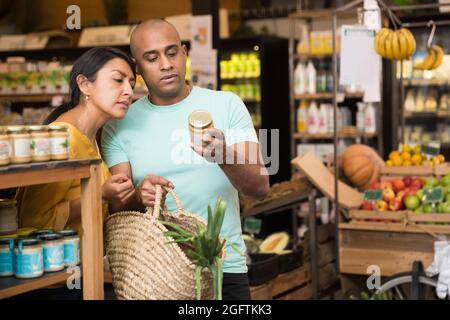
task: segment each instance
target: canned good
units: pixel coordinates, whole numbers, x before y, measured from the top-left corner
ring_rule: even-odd
[[[65,160],[69,159],[69,136],[68,127],[61,125],[49,125],[50,136],[51,158],[53,160]]]
[[[209,129],[214,127],[213,122],[212,116],[208,111],[204,110],[197,110],[192,112],[189,116],[188,120],[189,124],[189,130],[191,135],[191,139],[195,142],[196,141],[200,142],[202,140],[202,136],[205,130]]]
[[[7,133],[7,131],[5,127],[0,127],[0,166],[2,166],[10,164],[11,150],[11,143],[10,138]]]
[[[0,277],[3,277],[10,276],[14,275],[14,267],[13,263],[14,251],[14,238],[3,238],[5,239],[0,239]]]
[[[80,261],[80,239],[78,235],[76,230],[70,229],[65,229],[57,233],[63,236],[64,244],[64,263],[66,267],[79,265]]]
[[[31,161],[31,136],[27,127],[21,126],[11,126],[7,128],[7,132],[11,140],[11,145],[12,149],[11,154],[11,163],[15,164],[28,163]]]
[[[48,126],[31,126],[29,127],[31,134],[31,159],[33,162],[48,161],[51,159],[50,148],[50,135],[48,131]]]
[[[16,201],[12,199],[0,199],[0,235],[4,235],[13,234],[17,232],[18,228],[18,218],[16,205]]]
[[[50,272],[59,271],[64,269],[64,246],[63,237],[58,234],[44,234],[39,236],[38,235],[38,239],[42,241],[43,249],[44,268],[44,272]]]
[[[43,247],[41,241],[37,239],[31,238],[24,239],[16,239],[16,246],[14,249],[14,273],[17,278],[35,278],[40,276],[44,274],[43,253]]]

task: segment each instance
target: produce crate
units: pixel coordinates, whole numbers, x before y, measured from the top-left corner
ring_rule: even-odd
[[[412,263],[416,260],[420,260],[426,268],[430,265],[434,257],[434,242],[438,235],[450,235],[450,214],[419,214],[407,211],[395,212],[386,212],[351,210],[349,214],[350,221],[339,224],[339,261],[341,273],[365,275],[370,274],[369,266],[378,266],[382,276],[390,276],[397,273],[411,271]]]
[[[441,164],[434,167],[434,175],[437,177],[442,177],[450,173],[450,163],[448,162]]]
[[[434,173],[434,167],[416,166],[394,167],[384,166],[381,169],[381,176],[380,180],[383,181],[397,179],[401,179],[406,176],[417,177],[428,179],[427,178],[433,177]]]

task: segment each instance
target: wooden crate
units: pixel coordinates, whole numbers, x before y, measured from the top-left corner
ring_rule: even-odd
[[[383,181],[397,179],[399,178],[402,179],[406,176],[417,177],[426,179],[433,176],[434,172],[434,168],[432,167],[418,166],[396,167],[383,166],[381,169],[381,175],[380,180]]]
[[[425,267],[430,265],[434,256],[434,242],[436,238],[432,235],[450,235],[450,214],[418,214],[406,211],[400,212],[383,212],[354,210],[349,212],[350,222],[339,223],[339,253],[340,273],[368,275],[368,266],[380,266],[381,276],[390,276],[397,273],[411,271],[413,261],[421,260]]]
[[[434,175],[437,177],[442,177],[450,173],[450,163],[448,162],[441,164],[434,167]]]

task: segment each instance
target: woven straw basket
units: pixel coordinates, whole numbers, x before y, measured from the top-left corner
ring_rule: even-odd
[[[140,300],[144,299],[159,300],[195,300],[195,266],[186,255],[181,246],[175,243],[168,244],[172,239],[163,235],[167,230],[165,226],[159,223],[158,219],[177,223],[181,227],[191,232],[196,232],[198,224],[206,225],[206,221],[197,215],[185,212],[179,199],[175,192],[169,188],[165,188],[175,201],[177,209],[176,213],[169,213],[166,206],[161,211],[162,187],[157,185],[154,208],[148,208],[146,213],[129,211],[115,213],[107,218],[105,235],[106,241],[106,253],[109,260],[115,294],[120,299],[127,299]],[[209,270],[204,269],[202,276],[202,299],[213,299],[212,277]]]

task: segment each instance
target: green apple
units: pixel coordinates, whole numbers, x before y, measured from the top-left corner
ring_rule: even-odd
[[[448,201],[444,203],[443,209],[443,213],[450,213],[450,202]]]
[[[450,193],[448,193],[445,198],[445,202],[450,202]]]
[[[436,178],[430,178],[426,181],[425,186],[426,187],[431,187],[431,188],[435,187],[439,185],[439,180]]]
[[[419,197],[412,195],[406,197],[404,202],[407,209],[414,210],[420,207],[421,201],[419,198]]]
[[[416,213],[423,213],[423,206],[419,206],[418,208],[413,211]]]
[[[433,213],[435,210],[431,204],[426,204],[424,205],[423,206],[423,212],[426,213]]]
[[[441,185],[445,187],[448,186],[450,186],[450,175],[449,175],[445,176],[445,177],[441,179]]]
[[[437,208],[438,213],[442,213],[444,212],[444,208],[445,204],[443,203],[439,203]]]
[[[416,195],[422,202],[423,200],[423,198],[425,193],[423,189],[421,189],[417,191]]]

